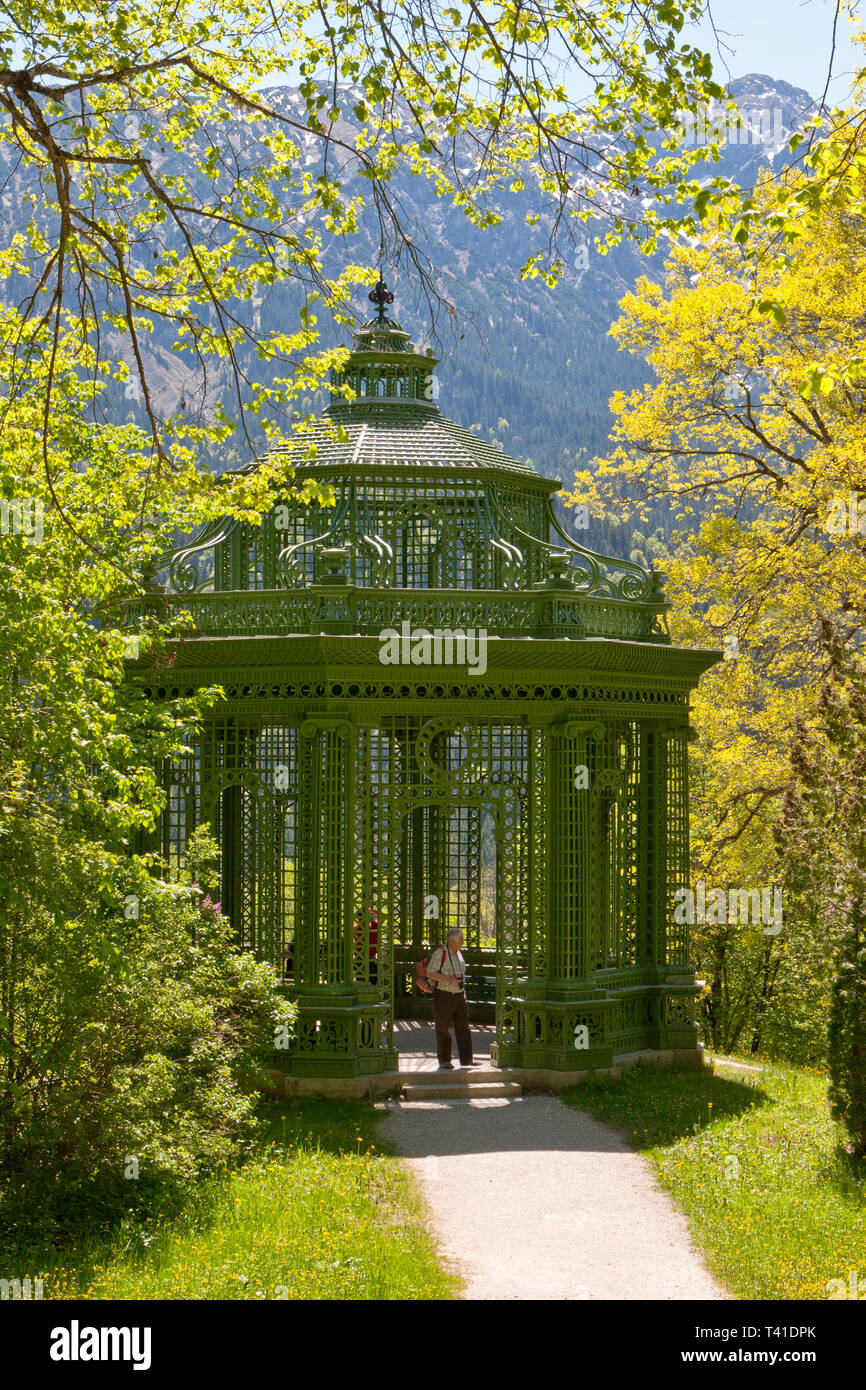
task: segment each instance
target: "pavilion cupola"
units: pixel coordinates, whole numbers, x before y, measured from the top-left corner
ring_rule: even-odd
[[[395,299],[381,278],[368,298],[378,307],[377,316],[365,322],[355,334],[353,348],[344,369],[331,372],[331,403],[325,412],[329,414],[353,413],[352,406],[366,408],[371,397],[388,404],[411,404],[414,408],[425,407],[438,414],[438,408],[433,404],[434,388],[433,371],[438,362],[431,349],[418,353],[410,340],[410,336],[396,320],[387,316],[385,310]],[[354,393],[355,401],[348,401],[341,388],[348,385]]]

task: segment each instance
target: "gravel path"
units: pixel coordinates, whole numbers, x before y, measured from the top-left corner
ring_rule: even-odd
[[[401,1104],[391,1101],[380,1132],[410,1162],[433,1212],[432,1222],[444,1257],[466,1282],[466,1300],[675,1300],[727,1298],[691,1244],[686,1221],[657,1184],[648,1162],[631,1150],[617,1132],[551,1096],[529,1096],[514,1100],[486,1099]]]

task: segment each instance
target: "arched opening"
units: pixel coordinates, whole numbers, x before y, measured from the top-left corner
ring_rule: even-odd
[[[477,1023],[495,1022],[498,893],[496,819],[484,805],[471,803],[416,807],[405,812],[395,847],[392,915],[395,945],[395,1017],[428,1018],[431,1014],[431,1001],[414,987],[418,959],[443,943],[450,928],[459,927],[463,932],[470,1020]]]

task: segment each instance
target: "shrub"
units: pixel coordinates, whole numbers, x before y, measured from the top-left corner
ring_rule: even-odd
[[[106,887],[96,847],[89,863],[78,854],[61,858],[59,879],[74,910],[7,913],[3,936],[4,996],[10,1002],[0,1045],[0,1171],[5,1179],[6,1199],[0,1199],[0,1224],[21,1223],[24,1198],[39,1220],[64,1228],[73,1217],[71,1195],[87,1191],[87,1207],[110,1216],[121,1207],[182,1194],[191,1182],[237,1158],[254,1136],[259,1057],[272,1050],[275,1028],[293,1023],[296,1010],[281,995],[273,969],[236,946],[229,922],[185,873],[177,882],[162,881],[147,871],[157,866],[140,857],[114,868],[114,883]]]

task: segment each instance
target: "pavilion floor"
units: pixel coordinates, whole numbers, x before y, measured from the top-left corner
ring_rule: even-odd
[[[407,1019],[395,1020],[395,1043],[399,1056],[399,1071],[404,1072],[436,1071],[438,1067],[435,1039],[435,1031],[431,1022]],[[495,1026],[472,1024],[471,1029],[474,1062],[487,1068],[491,1067],[490,1044],[495,1038]],[[452,1038],[452,1050],[456,1067],[457,1061]]]

